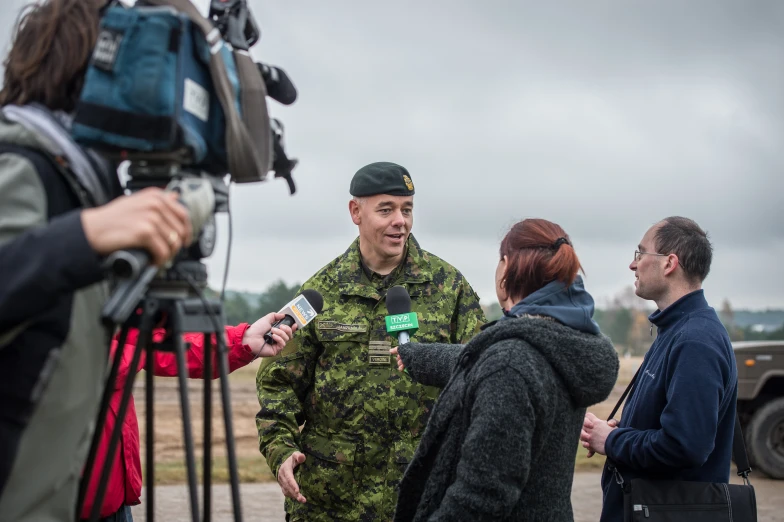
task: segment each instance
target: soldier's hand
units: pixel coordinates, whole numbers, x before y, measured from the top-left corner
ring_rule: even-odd
[[[401,372],[405,370],[405,367],[403,362],[399,354],[398,353],[398,347],[397,347],[390,349],[390,353],[396,356],[398,369]]]
[[[277,479],[283,493],[285,497],[291,498],[301,503],[306,503],[306,499],[301,493],[298,485],[294,477],[294,469],[306,460],[306,456],[300,452],[295,452],[279,467]]]

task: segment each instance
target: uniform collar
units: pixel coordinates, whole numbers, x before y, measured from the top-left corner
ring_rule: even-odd
[[[349,295],[357,295],[378,300],[382,297],[377,289],[367,283],[367,278],[372,281],[372,277],[362,278],[365,273],[359,247],[359,238],[356,238],[340,258],[340,265],[345,266],[347,270],[339,270],[338,282],[341,288],[341,293]],[[414,284],[427,282],[432,280],[432,275],[428,269],[428,261],[429,255],[423,251],[412,234],[410,234],[406,244],[406,255],[402,264],[390,274],[394,278],[389,284]]]

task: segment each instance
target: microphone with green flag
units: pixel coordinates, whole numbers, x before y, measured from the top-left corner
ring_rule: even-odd
[[[407,290],[403,286],[397,285],[389,289],[386,298],[386,304],[390,315],[385,316],[386,330],[390,335],[397,335],[400,346],[401,345],[409,342],[410,336],[415,333],[419,326],[416,313],[411,312],[411,299]]]

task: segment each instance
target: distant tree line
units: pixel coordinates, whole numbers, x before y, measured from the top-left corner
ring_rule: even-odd
[[[620,353],[634,355],[643,355],[651,345],[655,337],[655,332],[647,317],[653,312],[653,308],[646,308],[647,303],[636,296],[632,287],[628,287],[616,295],[601,307],[596,308],[594,317],[604,334],[609,336]],[[244,322],[251,323],[271,312],[278,311],[295,296],[300,284],[287,285],[284,281],[278,280],[270,285],[265,291],[259,294],[227,291],[224,303],[224,312],[227,324],[234,325]],[[719,310],[720,319],[727,329],[732,341],[755,340],[784,340],[784,324],[777,328],[764,330],[751,325],[740,325],[735,319],[735,314],[729,301],[725,299]],[[503,314],[498,302],[483,306],[486,318],[490,321],[499,319]]]
[[[754,325],[749,325],[741,326],[736,320],[734,311],[729,300],[725,299],[722,304],[719,314],[721,320],[728,332],[732,341],[748,341],[771,340],[784,340],[784,324],[774,329],[760,329]]]
[[[297,282],[289,287],[283,280],[278,280],[270,285],[264,292],[258,294],[227,291],[224,302],[223,307],[226,324],[233,325],[241,323],[252,323],[268,313],[278,311],[295,296],[301,285]],[[212,291],[213,296],[218,292]]]
[[[644,355],[655,338],[656,331],[647,318],[655,310],[647,307],[647,303],[635,295],[633,287],[627,287],[602,306],[595,309],[594,318],[605,335],[609,336],[620,353],[634,355]],[[784,322],[776,329],[762,329],[754,325],[741,325],[737,322],[729,300],[725,299],[720,308],[719,313],[720,318],[728,332],[732,341],[757,340],[784,340]],[[501,307],[496,303],[483,307],[488,321],[496,320],[502,316]]]

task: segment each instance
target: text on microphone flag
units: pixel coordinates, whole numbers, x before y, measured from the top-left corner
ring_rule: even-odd
[[[406,313],[404,314],[390,315],[385,317],[386,327],[386,331],[389,333],[404,331],[415,331],[419,328],[418,319],[416,313]]]
[[[289,311],[294,315],[296,320],[300,327],[302,327],[306,325],[318,315],[318,313],[304,295],[299,295],[292,300],[282,311]]]

